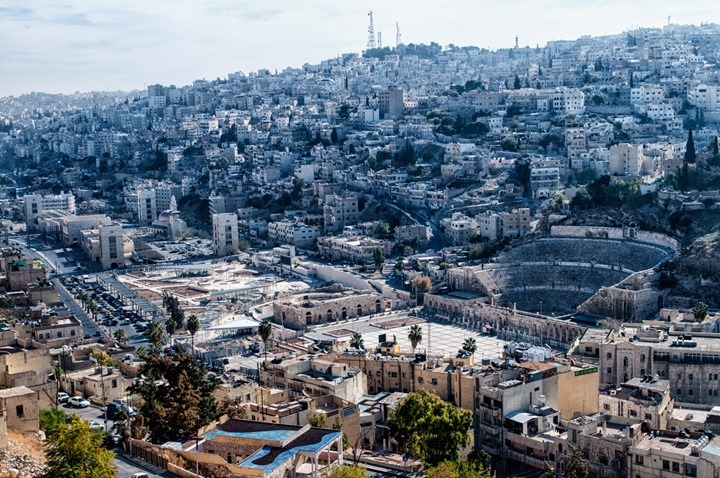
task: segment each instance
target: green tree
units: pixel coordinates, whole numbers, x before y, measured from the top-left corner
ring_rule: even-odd
[[[688,164],[694,164],[696,161],[696,151],[693,136],[692,129],[689,129],[688,134],[686,145],[686,149],[684,155],[684,162]]]
[[[385,256],[381,248],[377,247],[376,246],[373,250],[373,260],[376,267],[376,269],[380,269],[385,261]]]
[[[250,244],[248,240],[243,238],[240,238],[238,242],[238,250],[242,252],[246,252],[250,249]]]
[[[560,461],[561,463],[563,473],[561,474],[565,478],[587,478],[589,475],[589,466],[588,462],[584,457],[581,450],[576,446],[569,444],[570,453],[563,455]],[[543,478],[555,478],[557,475],[556,471],[551,467],[540,477]]]
[[[188,318],[187,323],[187,330],[191,336],[191,343],[193,355],[194,355],[194,336],[198,331],[200,327],[199,320],[197,316],[193,314]]]
[[[166,320],[165,325],[165,329],[168,335],[168,337],[172,337],[172,335],[174,335],[177,330],[177,324],[175,320],[171,317]]]
[[[213,393],[218,385],[217,379],[208,377],[204,364],[180,348],[176,348],[174,358],[152,354],[144,355],[145,363],[140,367],[139,374],[145,378],[129,388],[131,393],[136,393],[142,397],[141,413],[149,430],[151,441],[158,443],[180,438],[180,430],[191,433],[217,418],[217,406]]]
[[[60,408],[54,406],[47,409],[41,409],[39,412],[39,427],[48,437],[53,434],[60,427],[65,425],[68,421],[69,417],[65,411]]]
[[[113,478],[117,476],[117,470],[112,462],[114,454],[103,447],[103,435],[101,431],[91,430],[88,423],[84,421],[77,415],[73,414],[67,423],[59,425],[47,438],[47,467],[44,475],[49,478]]]
[[[351,338],[349,343],[351,347],[361,350],[362,349],[364,349],[364,340],[361,333],[359,332],[354,332]]]
[[[413,355],[417,346],[421,343],[423,336],[422,327],[418,324],[415,324],[410,327],[408,334],[408,339],[410,340],[413,351]]]
[[[469,429],[472,423],[472,412],[457,408],[439,398],[434,392],[422,391],[408,394],[388,420],[388,426],[392,437],[405,447],[411,455],[417,457],[427,466],[432,467],[444,461],[457,461],[459,457],[459,448],[467,446],[470,442]]]
[[[468,254],[468,259],[475,260],[483,258],[485,254],[485,246],[481,243],[475,243],[470,246]]]
[[[698,323],[702,323],[706,317],[708,312],[708,307],[706,303],[700,301],[694,306],[693,311],[692,309],[694,318]]]
[[[327,418],[326,414],[317,412],[310,414],[307,418],[308,424],[313,427],[320,428],[327,428],[326,418]]]
[[[327,475],[327,478],[367,478],[367,470],[364,466],[358,465],[354,465],[345,464],[333,468],[329,475]]]
[[[519,77],[517,76],[519,75],[515,75],[515,78],[513,84],[513,89],[517,90],[521,89],[521,82]]]
[[[427,470],[427,478],[491,478],[495,475],[489,469],[485,467],[481,461],[477,460],[461,460],[457,461],[444,461],[435,466]]]
[[[164,335],[163,329],[159,323],[153,320],[148,326],[146,334],[151,345],[150,352],[154,354],[159,354],[161,350],[161,345]]]
[[[113,337],[121,344],[125,344],[128,342],[128,338],[126,333],[124,329],[120,328],[119,328],[113,333]]]
[[[258,329],[258,333],[264,345],[265,366],[267,366],[267,362],[268,342],[272,334],[272,325],[268,318],[264,318],[260,323]]]
[[[300,199],[305,185],[305,181],[301,178],[297,177],[293,177],[293,188],[291,194],[291,198],[296,201]]]
[[[477,342],[475,338],[471,337],[467,337],[464,341],[462,346],[462,350],[474,355],[477,350]]]
[[[117,360],[112,358],[108,353],[100,349],[93,349],[91,353],[92,357],[96,359],[99,365],[104,366],[115,366],[119,363]]]

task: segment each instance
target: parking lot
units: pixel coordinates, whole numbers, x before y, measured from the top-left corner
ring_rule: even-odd
[[[85,309],[90,317],[111,336],[119,329],[124,330],[129,342],[137,346],[147,342],[144,333],[147,329],[148,320],[144,319],[119,297],[112,294],[92,277],[80,276],[65,276],[60,279],[63,285],[81,305],[85,298]],[[95,304],[95,314],[89,308],[88,303]]]

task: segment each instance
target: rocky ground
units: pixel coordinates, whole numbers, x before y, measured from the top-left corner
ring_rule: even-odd
[[[8,430],[9,444],[9,449],[4,452],[0,452],[0,478],[33,478],[42,476],[45,468],[45,455],[42,441],[37,436],[21,434],[12,430]]]

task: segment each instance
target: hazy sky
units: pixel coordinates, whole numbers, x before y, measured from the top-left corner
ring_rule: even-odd
[[[596,35],[620,32],[636,26],[664,26],[669,15],[673,23],[720,22],[720,10],[716,0],[411,0],[273,0],[257,1],[235,0],[97,0],[74,1],[52,0],[0,0],[0,97],[33,91],[64,92],[116,89],[141,89],[152,83],[184,85],[200,78],[214,79],[235,71],[249,72],[261,68],[277,69],[311,63],[342,53],[363,51],[367,43],[368,11],[373,10],[376,31],[382,31],[384,45],[395,46],[395,22],[399,22],[403,43],[438,43],[498,48],[511,46],[517,33],[521,45],[534,46],[555,39],[573,39],[585,34]]]

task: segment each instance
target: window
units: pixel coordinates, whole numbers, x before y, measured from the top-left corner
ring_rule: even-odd
[[[76,335],[76,331],[74,329],[70,331],[70,336],[72,337]]]
[[[677,373],[677,380],[681,380],[682,378],[682,373]]]
[[[679,463],[675,462],[672,462],[672,472],[677,473],[681,472],[680,471],[680,467]]]
[[[641,354],[640,357],[640,361],[643,362],[645,361],[645,354]]]
[[[688,395],[691,396],[692,396],[694,392],[692,391],[694,390],[690,389],[688,391]]]
[[[663,460],[662,465],[663,470],[670,470],[670,462],[667,460]]]
[[[424,379],[423,377],[419,377],[418,379],[418,383],[424,383]]]
[[[24,406],[22,405],[17,405],[16,408],[16,416],[19,418],[23,418],[24,416]]]
[[[690,380],[693,380],[694,377],[692,373],[691,372],[688,376],[689,381]]]
[[[608,374],[612,374],[612,367],[607,367],[607,372]]]
[[[643,465],[644,463],[644,457],[640,455],[635,455],[635,463],[639,465]]]
[[[610,405],[606,403],[606,404],[603,405],[605,411],[610,411]]]
[[[685,464],[685,475],[688,476],[694,477],[698,474],[697,473],[696,465],[690,464]]]
[[[592,353],[593,351],[593,347],[591,346],[586,346],[585,349],[586,352]]]
[[[679,387],[676,391],[677,396],[678,395],[682,395],[682,389],[680,388]]]
[[[117,388],[117,379],[112,379],[111,386],[111,388]]]
[[[637,415],[637,411],[635,410],[629,410],[629,413],[631,417],[636,417]]]
[[[608,352],[606,356],[607,359],[611,359],[612,358],[612,354]]]
[[[432,378],[434,379],[431,379],[431,384],[433,385],[437,385],[438,383],[437,379],[436,378]]]
[[[628,366],[628,359],[629,358],[625,357],[623,359],[623,366],[626,367]]]
[[[645,416],[645,420],[652,420],[652,415],[649,413],[645,413],[644,418]]]

